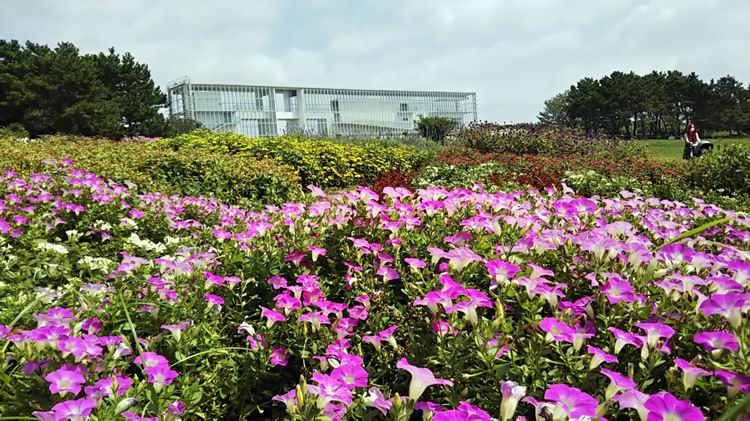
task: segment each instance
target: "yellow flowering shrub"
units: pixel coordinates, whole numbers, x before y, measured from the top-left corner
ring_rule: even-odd
[[[305,185],[311,183],[321,187],[342,187],[371,182],[377,177],[391,170],[412,171],[417,170],[426,164],[429,158],[428,154],[412,147],[385,142],[373,141],[358,145],[322,139],[313,139],[290,136],[285,136],[270,138],[256,138],[230,133],[220,133],[201,130],[190,133],[158,141],[153,144],[160,147],[169,147],[176,151],[185,148],[206,148],[212,151],[242,156],[250,156],[260,159],[270,159],[294,169]]]

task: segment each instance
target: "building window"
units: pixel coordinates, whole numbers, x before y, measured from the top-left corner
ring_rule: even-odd
[[[332,101],[331,102],[331,111],[338,112],[339,110],[339,102],[338,100],[334,100]]]
[[[401,103],[400,106],[400,110],[401,112],[405,112],[408,111],[408,104],[406,103]]]

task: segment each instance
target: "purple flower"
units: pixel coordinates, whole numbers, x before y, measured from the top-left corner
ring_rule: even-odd
[[[292,389],[284,394],[276,395],[272,397],[272,400],[282,402],[285,404],[288,411],[292,408],[296,406],[297,402],[296,395],[296,389]]]
[[[377,270],[376,274],[382,276],[384,281],[388,281],[400,279],[400,275],[399,274],[395,269],[389,267],[383,266]]]
[[[500,407],[501,421],[507,421],[511,419],[515,413],[518,402],[525,396],[527,388],[525,386],[521,386],[517,383],[512,381],[501,381],[500,386],[501,387],[502,399]]]
[[[81,399],[64,401],[57,404],[52,407],[52,411],[54,412],[54,420],[60,420],[81,421],[88,418],[92,411],[97,405],[95,400],[90,398],[83,398]]]
[[[614,327],[609,327],[606,329],[613,333],[616,340],[615,347],[615,354],[619,354],[619,353],[626,344],[629,344],[637,347],[641,347],[643,343],[638,336],[628,332],[626,332]]]
[[[157,417],[153,417],[141,416],[133,412],[127,411],[129,412],[124,412],[120,415],[125,418],[131,421],[159,421]]]
[[[434,421],[492,421],[490,415],[485,411],[472,405],[465,401],[462,401],[456,409],[436,412],[431,419]]]
[[[112,398],[116,396],[119,397],[123,396],[132,386],[132,380],[128,377],[117,375],[114,377],[106,377],[96,382],[94,386],[86,387],[85,391],[88,397],[96,399],[104,397]]]
[[[283,322],[287,320],[284,315],[280,313],[261,306],[262,311],[260,316],[268,318],[266,324],[269,329],[275,322]]]
[[[325,324],[327,325],[331,324],[330,320],[324,312],[320,311],[318,312],[310,312],[299,315],[298,321],[303,322],[308,322],[312,324],[314,331],[317,331],[321,325]]]
[[[721,379],[724,384],[728,387],[730,397],[734,397],[739,392],[746,393],[750,393],[750,376],[730,372],[723,370],[718,370],[714,372],[715,376]]]
[[[606,376],[610,379],[610,383],[605,393],[605,399],[608,400],[612,398],[616,394],[622,391],[627,390],[634,389],[637,387],[634,381],[630,378],[617,372],[602,368],[600,371],[600,373]]]
[[[731,333],[722,331],[708,331],[706,332],[701,332],[694,335],[693,340],[695,343],[703,345],[708,351],[715,351],[728,350],[734,352],[739,352],[739,344],[735,335]]]
[[[410,365],[406,358],[402,358],[398,362],[396,367],[403,370],[408,371],[411,375],[411,380],[409,390],[409,398],[414,401],[417,402],[427,387],[434,385],[442,385],[451,386],[454,384],[449,380],[436,378],[432,372],[432,371],[427,368],[418,367]]]
[[[344,403],[348,405],[352,404],[352,394],[351,390],[347,388],[338,380],[331,376],[315,372],[312,377],[312,380],[318,384],[312,387],[308,386],[311,394],[318,394],[318,399],[317,403],[319,407],[324,407],[333,401]]]
[[[709,298],[702,302],[699,308],[704,314],[708,316],[718,314],[727,319],[733,328],[738,328],[742,319],[742,310],[750,300],[750,294],[713,294]]]
[[[547,340],[550,341],[573,343],[573,335],[575,331],[571,326],[555,318],[547,317],[542,320],[539,325],[540,329],[547,333]]]
[[[209,305],[209,307],[214,305],[218,307],[220,309],[223,304],[224,304],[224,300],[223,298],[213,294],[207,293],[203,295],[205,300]]]
[[[645,406],[646,401],[648,400],[650,396],[635,389],[624,391],[624,392],[614,397],[613,400],[616,401],[621,409],[635,409],[638,413],[641,420],[646,421],[648,412]]]
[[[50,392],[54,394],[57,393],[64,397],[66,393],[70,393],[76,396],[81,390],[81,386],[85,381],[84,377],[79,372],[62,367],[45,376],[45,380],[50,383],[49,388]]]
[[[447,314],[457,311],[465,313],[470,322],[475,326],[478,322],[477,307],[493,308],[492,302],[486,294],[474,289],[466,289],[462,294],[470,300],[468,301],[461,301],[454,305],[445,307],[445,310]]]
[[[500,260],[491,260],[486,262],[486,267],[490,276],[491,280],[490,284],[491,288],[498,285],[505,285],[520,271],[520,267],[506,261]]]
[[[609,303],[614,304],[622,302],[630,303],[635,301],[634,289],[630,283],[620,277],[614,276],[601,286],[600,291],[605,294]]]
[[[363,336],[363,342],[371,343],[375,347],[377,351],[380,351],[381,342],[385,341],[389,343],[394,349],[398,349],[398,345],[393,334],[398,328],[398,325],[394,325],[386,329],[373,336]]]
[[[270,357],[270,361],[272,365],[279,366],[286,366],[289,359],[289,355],[287,351],[283,348],[278,347],[273,349]]]
[[[160,327],[167,330],[172,334],[176,341],[180,342],[182,331],[186,329],[191,324],[191,320],[185,320],[175,324],[164,324]]]
[[[316,262],[319,256],[325,256],[327,252],[326,248],[322,248],[314,246],[309,246],[308,249],[311,253],[311,257],[313,262]]]
[[[368,390],[368,394],[364,396],[363,400],[366,406],[375,408],[383,414],[383,416],[387,416],[388,412],[392,406],[393,398],[389,399],[385,399],[385,398],[381,391],[376,387],[372,387]]]
[[[589,366],[589,370],[592,370],[597,367],[603,362],[610,363],[617,363],[618,361],[617,357],[609,354],[598,348],[588,345],[587,348],[587,352],[593,356]]]
[[[680,358],[674,359],[675,366],[681,369],[683,374],[682,375],[683,385],[686,391],[692,387],[693,387],[698,377],[708,376],[712,374],[711,372],[694,366],[689,362],[685,360]]]
[[[427,263],[420,259],[414,258],[405,258],[404,260],[410,267],[410,268],[413,272],[417,272],[421,269],[425,268]]]
[[[160,365],[153,367],[145,367],[144,370],[148,376],[148,382],[153,384],[155,389],[159,392],[163,386],[171,384],[174,379],[180,374],[172,369],[165,365]]]
[[[134,359],[134,363],[143,366],[143,368],[162,366],[166,366],[169,364],[166,358],[154,352],[144,352],[139,356]]]
[[[175,400],[174,402],[168,405],[167,410],[169,415],[174,416],[180,415],[184,413],[185,412],[187,408],[185,404],[185,403],[180,400]]]
[[[645,323],[641,322],[634,325],[644,330],[647,335],[646,343],[651,348],[655,349],[660,347],[660,340],[663,339],[667,340],[675,334],[675,330],[667,325],[659,323]]]
[[[587,417],[596,418],[596,410],[599,403],[595,398],[584,392],[576,388],[563,384],[551,384],[545,392],[544,399],[554,402],[553,415],[553,419],[562,419],[566,417],[573,419],[581,417]]]
[[[351,390],[357,387],[366,387],[368,383],[368,372],[363,368],[361,363],[348,362],[340,365],[332,370],[331,377],[340,381],[343,386]]]
[[[700,421],[705,420],[705,417],[699,408],[695,407],[690,401],[685,401],[679,400],[667,392],[661,392],[648,398],[644,406],[649,411],[648,416],[648,421]]]

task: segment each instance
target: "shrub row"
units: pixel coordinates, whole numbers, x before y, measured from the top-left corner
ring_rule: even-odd
[[[158,141],[152,144],[157,147],[168,147],[176,151],[197,147],[216,152],[273,160],[279,163],[292,167],[301,179],[304,185],[311,183],[321,187],[343,187],[372,182],[377,177],[389,171],[398,170],[408,171],[420,168],[429,161],[430,154],[409,146],[400,145],[394,142],[371,141],[362,144],[342,143],[329,140],[285,136],[273,138],[254,138],[231,133],[218,133],[202,130]]]
[[[579,155],[618,158],[637,156],[645,156],[645,152],[641,145],[637,143],[604,136],[587,134],[580,130],[562,126],[537,124],[504,125],[487,122],[478,122],[469,125],[460,131],[453,140],[454,145],[472,148],[482,152],[492,152],[508,154],[527,154],[553,156]]]
[[[0,168],[5,169],[11,168],[23,174],[45,171],[45,164],[41,161],[50,158],[70,158],[78,165],[120,183],[130,183],[139,192],[153,192],[197,196],[214,196],[228,203],[248,205],[267,204],[278,204],[297,199],[301,196],[301,183],[292,170],[269,160],[260,160],[249,157],[236,157],[204,150],[192,150],[188,152],[161,150],[147,146],[142,142],[116,142],[98,139],[53,136],[34,141],[24,141],[0,139]]]

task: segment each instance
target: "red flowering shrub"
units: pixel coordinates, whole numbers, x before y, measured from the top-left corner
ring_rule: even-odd
[[[382,194],[384,188],[389,186],[394,188],[403,187],[411,189],[413,180],[415,176],[414,172],[409,171],[393,170],[394,171],[389,171],[378,177],[373,182],[372,189],[379,194]]]

